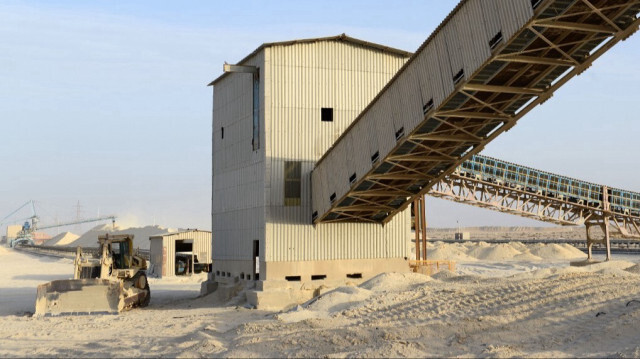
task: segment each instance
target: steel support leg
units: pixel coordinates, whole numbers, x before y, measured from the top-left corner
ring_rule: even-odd
[[[609,261],[611,258],[610,240],[609,221],[608,216],[607,218],[605,215],[604,220],[603,228],[604,234],[604,242],[606,250],[606,261]]]

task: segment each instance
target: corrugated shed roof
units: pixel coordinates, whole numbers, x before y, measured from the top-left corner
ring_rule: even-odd
[[[288,41],[265,43],[259,47],[236,64],[241,64],[243,63],[267,47],[278,46],[287,46],[297,44],[309,43],[325,41],[340,41],[359,45],[398,55],[404,57],[409,57],[413,55],[413,53],[387,46],[366,41],[351,37],[343,33],[343,34],[335,36],[294,40]],[[210,87],[223,78],[228,74],[224,73],[208,84]]]
[[[169,233],[163,233],[155,235],[149,236],[149,239],[156,238],[166,237],[178,235],[188,233],[198,232],[207,233],[211,234],[211,231],[202,230],[194,229],[190,229],[181,231]]]

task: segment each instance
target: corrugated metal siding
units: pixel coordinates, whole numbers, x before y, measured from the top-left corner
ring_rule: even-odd
[[[265,83],[268,78],[268,71],[265,71],[265,52],[261,51],[242,64],[260,67],[260,114],[261,148],[257,151],[253,151],[252,111],[253,107],[252,86],[253,82],[251,74],[233,73],[217,82],[214,87],[213,140],[212,216],[213,260],[252,260],[252,240],[257,239],[264,241],[265,173],[270,169],[265,166],[265,100]],[[221,127],[224,127],[224,139],[221,138]]]
[[[175,276],[175,240],[169,240],[171,239],[163,236],[163,246],[166,250],[167,255],[166,258],[166,263],[163,264],[166,265],[166,269],[165,273],[167,277]]]
[[[153,274],[160,276],[162,275],[163,262],[162,260],[163,254],[162,250],[163,242],[162,238],[154,238],[150,240],[150,261],[153,266]]]
[[[315,163],[327,150],[405,62],[405,57],[339,41],[324,41],[286,46],[274,46],[267,49],[267,89],[265,93],[268,99],[266,131],[267,145],[266,203],[267,207],[266,240],[261,256],[265,261],[300,261],[370,258],[397,258],[406,256],[410,224],[408,211],[383,227],[376,224],[325,224],[315,227],[311,225],[311,195],[310,173]],[[321,176],[317,186],[325,188],[322,192],[328,202],[331,188],[346,191],[349,186],[349,177],[354,171],[361,176],[368,167],[355,165],[373,154],[353,150],[361,144],[343,143],[335,148],[332,155],[336,164],[330,171],[331,175]],[[283,165],[288,160],[302,161],[302,188],[301,207],[287,207],[283,206],[284,190]],[[371,127],[359,129],[374,144],[384,140],[389,149],[394,145],[394,119],[380,117],[378,126],[384,126],[387,130],[384,139],[371,138],[377,134]],[[322,107],[334,108],[334,122],[321,122],[320,116]],[[353,140],[364,142],[361,137],[354,136]],[[402,102],[402,90],[398,90],[399,97]],[[405,111],[398,106],[395,111]]]
[[[318,165],[313,172],[313,211],[317,211],[320,217],[332,207],[328,197],[335,192],[338,200],[343,197],[348,190],[342,184],[343,178],[333,178],[341,173],[357,171],[358,181],[372,168],[371,155],[377,151],[381,160],[387,156],[396,143],[394,134],[400,124],[405,124],[404,134],[411,132],[424,121],[421,107],[433,98],[435,109],[454,91],[453,78],[462,68],[467,79],[491,56],[489,41],[501,30],[505,39],[515,34],[534,14],[529,0],[504,1],[500,0],[467,0],[441,29],[426,42],[412,58],[410,62],[386,89],[360,116],[357,121]],[[351,152],[347,154],[359,163],[345,162],[341,157],[340,148],[349,148]],[[339,169],[342,163],[351,163],[351,168]],[[421,96],[411,94],[419,86]],[[349,141],[351,145],[341,144]],[[364,151],[368,156],[360,155]],[[415,117],[422,117],[419,121]]]

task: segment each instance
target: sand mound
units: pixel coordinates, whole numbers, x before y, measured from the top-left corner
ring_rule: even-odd
[[[447,269],[442,269],[444,270],[441,270],[432,275],[431,278],[439,280],[446,280],[452,278],[458,277],[458,275],[452,272]]]
[[[523,254],[516,249],[510,244],[498,244],[493,246],[481,247],[471,249],[468,255],[477,259],[482,260],[496,261],[513,259],[517,256]]]
[[[360,304],[365,301],[371,296],[372,292],[366,289],[358,287],[342,286],[344,287],[339,287],[317,298],[318,299],[307,308],[316,311],[324,312],[331,314],[345,310]]]
[[[502,243],[498,244],[494,243],[482,242],[452,243],[435,242],[428,244],[427,258],[435,260],[452,260],[460,262],[481,261],[531,261],[554,260],[569,260],[579,258],[584,258],[586,255],[580,250],[568,244],[541,244],[526,245],[520,242]]]
[[[535,244],[530,246],[530,252],[534,255],[542,258],[549,259],[566,259],[581,258],[586,256],[583,252],[576,248],[570,245],[564,244],[562,245],[550,243],[552,244]]]
[[[82,235],[75,240],[65,244],[58,244],[60,245],[76,247],[76,246],[89,247],[97,247],[98,243],[98,236],[103,235],[107,233],[112,234],[130,234],[134,235],[134,248],[149,249],[150,245],[148,237],[160,234],[175,232],[175,230],[170,229],[159,226],[151,226],[126,228],[116,227],[115,229],[109,224],[104,224],[102,225],[98,225]]]
[[[414,273],[383,273],[363,283],[358,287],[375,292],[406,291],[417,285],[423,284],[432,280],[431,278],[422,274]]]
[[[64,232],[55,236],[46,243],[46,245],[51,245],[64,246],[68,245],[73,242],[79,238],[79,236],[73,233],[69,232]]]
[[[625,269],[625,271],[636,274],[640,274],[640,264],[635,264],[637,265],[634,265]]]
[[[468,249],[464,246],[460,244],[447,244],[440,242],[432,248],[427,250],[427,258],[435,260],[444,260],[467,261],[475,261],[477,258],[472,257],[467,254]]]

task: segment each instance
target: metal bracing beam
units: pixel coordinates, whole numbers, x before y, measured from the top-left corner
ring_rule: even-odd
[[[603,14],[601,10],[596,7],[588,0],[582,0],[582,2],[586,4],[589,8],[612,27],[616,31],[621,31],[622,29],[614,22],[609,18]]]
[[[376,213],[380,210],[380,206],[366,205],[357,205],[353,206],[350,206],[336,207],[336,211],[343,212],[372,212]],[[390,207],[391,208],[395,209],[396,208]]]
[[[538,95],[544,93],[546,89],[530,88],[522,87],[502,86],[488,85],[482,84],[468,83],[463,85],[462,90],[474,91],[493,92],[500,93],[523,94]]]
[[[508,62],[535,64],[554,66],[572,66],[575,64],[570,61],[562,59],[539,57],[532,56],[518,55],[504,54],[506,55],[497,55],[496,60]]]
[[[413,173],[407,173],[403,171],[402,173],[391,172],[387,173],[379,174],[375,174],[368,176],[368,179],[392,180],[422,180],[420,179],[429,180],[435,178],[426,174],[421,175]]]
[[[419,154],[411,153],[409,154],[399,155],[395,155],[387,156],[388,160],[395,161],[411,161],[430,162],[434,162],[449,161],[453,158],[446,156],[433,156],[426,154]],[[430,148],[425,148],[430,151]]]
[[[350,197],[358,198],[356,197],[404,197],[408,195],[403,191],[393,190],[395,191],[385,190],[366,190],[364,191],[354,191]],[[340,207],[335,207],[338,208]]]
[[[528,29],[533,32],[536,36],[542,40],[568,60],[572,62],[577,66],[581,64],[574,58],[566,52],[559,47],[559,45],[550,40],[540,32],[533,27],[534,26],[529,26]]]
[[[410,197],[414,195],[414,193],[398,188],[399,187],[394,187],[379,181],[380,180],[376,180],[370,179],[369,181],[374,183],[380,186],[388,189],[393,191],[397,191],[403,193],[408,197]]]
[[[415,134],[410,136],[411,139],[417,140],[440,141],[466,142],[481,142],[482,138],[476,136],[472,136],[467,134],[440,134],[428,133],[426,134]]]
[[[550,28],[555,28],[569,30],[573,30],[587,32],[614,34],[617,33],[615,29],[607,26],[592,24],[571,22],[559,21],[550,21],[545,19],[543,20],[538,20],[533,22],[533,26],[540,26]]]
[[[434,116],[445,117],[455,117],[464,118],[485,119],[492,119],[509,120],[511,116],[506,116],[501,114],[482,112],[455,111],[448,111],[444,112],[436,112]]]

